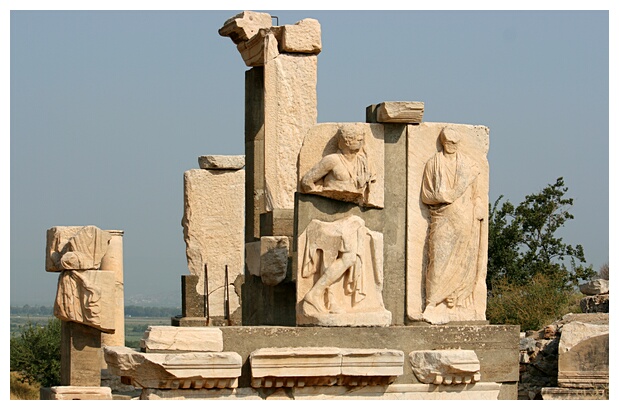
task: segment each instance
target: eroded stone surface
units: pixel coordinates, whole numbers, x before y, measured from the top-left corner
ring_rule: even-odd
[[[237,170],[242,169],[245,165],[245,155],[207,155],[198,157],[198,161],[200,169],[225,170]]]
[[[245,170],[216,170],[195,169],[184,172],[184,214],[182,222],[189,273],[199,278],[194,291],[202,295],[208,294],[209,313],[211,318],[224,317],[226,313],[226,294],[232,323],[240,323],[240,291],[244,270],[244,215]],[[205,285],[205,265],[207,265],[208,281]],[[228,281],[225,283],[226,265],[228,272]]]
[[[427,350],[425,351],[414,351],[409,354],[409,358],[415,375],[421,383],[434,384],[466,384],[475,383],[479,381],[481,377],[480,370],[480,363],[474,351],[470,350]]]
[[[104,347],[104,355],[110,372],[129,380],[134,387],[164,389],[192,389],[233,388],[237,386],[242,364],[241,358],[236,352],[198,352],[166,354],[162,353],[146,353],[136,352],[128,347]]]
[[[271,400],[275,399],[302,400],[443,400],[496,400],[499,396],[501,383],[477,383],[473,385],[439,385],[409,384],[365,386],[316,386],[284,388],[268,389],[273,393],[265,394],[265,389],[244,388],[213,390],[202,389],[198,390],[178,390],[144,389],[140,399],[147,400],[194,400],[198,399],[221,400]]]
[[[558,350],[559,355],[558,368],[558,381],[559,387],[581,387],[585,388],[609,385],[609,323],[586,323],[575,321],[563,325]]]
[[[244,11],[227,20],[218,31],[221,36],[228,37],[236,44],[251,39],[262,28],[270,28],[272,25],[272,17],[267,13],[261,13],[250,11]]]
[[[377,122],[390,123],[402,123],[417,124],[422,122],[424,110],[424,102],[406,102],[400,101],[398,102],[384,102],[377,105],[376,112]]]
[[[581,299],[580,303],[580,307],[583,313],[609,313],[609,294],[604,294],[600,295],[588,296]]]
[[[317,110],[316,84],[317,80],[317,55],[281,54],[278,57],[266,63],[264,70],[264,172],[265,196],[261,213],[269,212],[275,209],[294,209],[294,194],[297,188],[297,161],[306,132],[316,124]]]
[[[396,377],[403,373],[403,352],[391,350],[373,349],[344,349],[329,347],[323,347],[317,348],[306,347],[302,348],[267,348],[259,349],[251,353],[250,360],[252,371],[252,386],[256,388],[261,387],[293,387],[347,385],[352,386],[379,385],[385,385],[394,381]]]
[[[321,28],[318,20],[310,18],[306,18],[293,25],[287,25],[283,26],[280,49],[281,52],[297,53],[318,54],[322,50],[321,35]]]
[[[112,400],[113,398],[110,387],[82,386],[55,386],[53,387],[41,389],[41,400]]]
[[[242,42],[237,45],[237,49],[241,55],[247,67],[257,67],[264,66],[267,62],[276,58],[279,54],[277,39],[273,33],[264,29],[260,29],[257,34],[248,41]]]
[[[588,295],[597,295],[609,293],[609,281],[604,279],[595,279],[584,284],[580,285],[580,290],[583,294]]]
[[[317,125],[310,130],[303,143],[299,157],[299,192],[314,194],[346,202],[352,202],[362,206],[384,208],[384,138],[382,125],[376,124],[353,123],[327,123]]]
[[[388,326],[391,322],[391,313],[384,308],[382,296],[383,274],[383,234],[368,229],[361,218],[353,215],[331,222],[312,220],[302,234],[298,237],[297,254],[298,262],[297,285],[297,324],[312,324],[326,326]]]
[[[191,351],[204,352],[219,352],[223,351],[223,338],[221,330],[215,327],[184,327],[162,326],[149,326],[142,339],[140,345],[142,351],[147,353],[151,352],[172,351],[187,352]]]
[[[290,244],[287,236],[262,236],[260,242],[260,275],[264,284],[270,286],[274,286],[282,282],[286,277],[288,265],[288,259],[290,251]]]
[[[485,320],[486,296],[485,280],[487,264],[488,172],[487,154],[489,143],[488,127],[439,123],[424,123],[407,126],[408,147],[407,204],[407,316],[412,320],[424,320],[434,324],[456,321],[474,321]],[[446,154],[440,139],[441,131],[448,126],[450,138],[458,140],[454,154]],[[457,178],[453,179],[453,170],[458,169]]]

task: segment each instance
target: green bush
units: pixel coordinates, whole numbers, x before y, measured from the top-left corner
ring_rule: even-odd
[[[60,385],[61,358],[60,353],[61,321],[55,318],[48,321],[47,326],[42,326],[29,322],[20,328],[20,336],[10,338],[10,370],[19,372],[19,380],[28,383],[39,383],[44,387],[48,387]]]
[[[505,277],[494,282],[492,294],[488,299],[487,312],[487,319],[493,324],[505,324],[520,325],[520,331],[533,330],[538,330],[560,318],[567,313],[578,313],[580,309],[577,301],[583,296],[561,285],[564,278],[551,275],[535,274],[526,284],[510,283]]]

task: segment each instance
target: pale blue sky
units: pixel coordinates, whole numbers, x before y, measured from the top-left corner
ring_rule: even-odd
[[[10,20],[10,304],[52,305],[58,276],[44,271],[45,231],[55,225],[96,225],[102,229],[124,229],[125,295],[149,294],[175,297],[180,307],[180,276],[188,273],[181,224],[183,209],[183,172],[198,167],[197,156],[209,154],[243,154],[244,64],[232,41],[216,33],[225,20],[243,9],[225,11],[11,11]],[[280,26],[311,17],[321,22],[323,49],[318,58],[318,122],[365,121],[365,106],[384,101],[425,101],[424,121],[480,124],[490,127],[490,201],[502,194],[514,204],[563,176],[574,201],[574,217],[560,233],[568,244],[583,244],[587,261],[596,269],[609,260],[609,13],[603,11],[285,11],[252,8],[278,16]]]

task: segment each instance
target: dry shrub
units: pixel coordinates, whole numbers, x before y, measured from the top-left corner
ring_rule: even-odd
[[[37,383],[31,384],[19,381],[20,378],[17,372],[10,372],[10,400],[39,400],[40,393],[40,385]]]
[[[567,313],[580,311],[578,303],[580,296],[575,292],[562,286],[559,278],[554,278],[550,275],[535,274],[525,285],[510,283],[504,279],[495,281],[488,299],[487,312],[487,319],[494,324],[505,324],[520,325],[520,331],[533,330],[538,330],[560,318]]]

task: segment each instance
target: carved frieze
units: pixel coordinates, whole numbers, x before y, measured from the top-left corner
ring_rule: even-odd
[[[383,234],[368,229],[360,217],[352,215],[332,222],[312,220],[302,234],[298,236],[297,311],[297,324],[312,324],[326,326],[388,326],[391,322],[391,313],[384,308],[382,296],[383,276]]]

